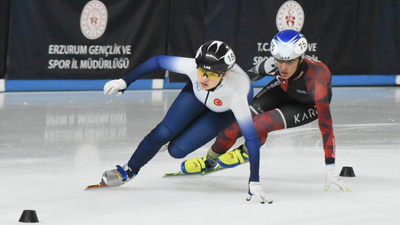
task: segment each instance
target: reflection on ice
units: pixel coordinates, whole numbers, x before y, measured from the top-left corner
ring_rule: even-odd
[[[46,116],[46,126],[44,136],[46,141],[67,141],[74,140],[78,141],[83,140],[117,140],[126,138],[127,132],[127,126],[126,128],[127,119],[126,110],[123,110],[114,112],[110,110],[109,112],[70,112],[68,113],[48,112]]]

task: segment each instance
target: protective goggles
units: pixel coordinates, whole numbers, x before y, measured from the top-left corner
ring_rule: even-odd
[[[217,72],[207,71],[203,69],[198,67],[197,69],[200,74],[204,74],[201,76],[205,76],[210,80],[216,80],[223,76],[225,73],[225,71],[219,72]]]

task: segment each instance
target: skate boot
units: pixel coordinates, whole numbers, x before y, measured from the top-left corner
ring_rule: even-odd
[[[119,186],[133,179],[136,175],[137,174],[134,174],[128,166],[126,163],[122,168],[120,165],[115,166],[118,168],[116,169],[109,170],[104,172],[102,176],[102,182],[108,186]]]
[[[184,161],[181,165],[181,169],[183,173],[188,174],[194,174],[201,173],[205,171],[209,170],[215,167],[217,163],[213,163],[209,158],[208,160],[207,155],[206,155],[202,158],[198,157]]]
[[[220,165],[224,167],[230,168],[235,167],[243,163],[248,162],[249,158],[249,157],[248,153],[244,150],[242,149],[247,148],[243,145],[238,148],[228,152],[220,156],[217,160]]]

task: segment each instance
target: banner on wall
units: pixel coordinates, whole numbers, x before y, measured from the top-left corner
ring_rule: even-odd
[[[237,62],[245,71],[264,60],[271,57],[269,46],[271,39],[280,31],[284,29],[294,29],[302,32],[302,29],[305,24],[305,13],[301,4],[295,1],[264,1],[260,0],[241,2],[234,2],[213,0],[209,0],[206,4],[202,3],[203,7],[188,7],[182,2],[172,6],[176,11],[185,12],[185,15],[198,15],[192,18],[191,25],[191,30],[186,20],[172,20],[172,26],[180,29],[184,28],[189,32],[184,36],[178,32],[171,32],[169,44],[171,53],[176,55],[183,52],[183,55],[189,55],[196,51],[192,47],[187,50],[181,49],[181,40],[190,37],[195,39],[201,35],[200,30],[204,32],[202,41],[196,41],[197,45],[210,40],[220,40],[225,42],[234,50],[237,57]],[[308,54],[315,58],[318,58],[318,40],[310,38],[308,48]],[[169,77],[173,81],[187,81],[186,77]],[[197,22],[192,20],[197,18]],[[176,49],[180,49],[179,53]]]
[[[309,0],[286,1],[282,0],[227,1],[211,0],[202,0],[190,3],[184,0],[163,1],[151,0],[147,1],[129,0],[114,1],[110,0],[85,0],[71,2],[67,0],[49,1],[10,0],[7,80],[90,79],[110,79],[122,77],[151,57],[162,54],[178,56],[193,57],[198,47],[203,43],[210,40],[220,40],[226,42],[235,52],[238,63],[245,71],[270,56],[269,44],[274,35],[284,29],[295,29],[304,34],[308,41],[307,54],[325,63],[334,75],[348,75],[399,74],[400,68],[399,34],[400,18],[396,11],[400,4],[381,0],[331,1]],[[150,74],[143,78],[164,78],[165,72],[161,70]],[[186,76],[176,76],[170,73],[169,80],[179,82],[188,80]],[[382,18],[382,13],[388,17]]]
[[[284,29],[295,29],[304,34],[308,41],[307,54],[325,63],[334,75],[348,75],[399,74],[400,68],[400,50],[395,46],[400,46],[400,40],[394,36],[399,33],[400,15],[395,13],[400,4],[381,0],[362,0],[353,1],[339,0],[335,1],[301,0],[292,1],[278,0],[271,1],[259,0],[240,2],[235,2],[212,0],[208,0],[205,6],[204,16],[198,19],[204,30],[204,41],[215,39],[223,41],[232,47],[237,57],[237,63],[245,70],[250,68],[259,62],[271,56],[269,49],[269,43],[278,32]],[[184,39],[181,34],[171,33],[171,39]],[[184,26],[185,20],[176,20],[174,26]],[[388,19],[384,19],[380,15],[385,14],[387,11]],[[170,43],[171,49],[175,49],[174,43]],[[194,36],[194,32],[188,32],[187,35]],[[197,14],[194,10],[186,14]]]
[[[270,42],[275,35],[280,31],[287,29],[294,29],[304,34],[308,41],[307,54],[328,64],[333,64],[329,67],[334,70],[335,64],[330,62],[332,53],[324,49],[331,44],[331,38],[335,39],[339,41],[343,39],[340,33],[335,34],[333,27],[327,28],[320,17],[324,10],[328,11],[328,9],[310,1],[270,1],[252,1],[233,6],[226,5],[218,8],[235,7],[237,14],[225,13],[213,13],[219,17],[216,26],[211,26],[206,29],[206,34],[208,39],[216,38],[226,40],[234,50],[237,56],[238,64],[246,70],[252,67],[258,63],[270,57]],[[342,50],[341,54],[348,55],[352,50],[340,45],[335,48]],[[226,25],[229,24],[231,28],[219,33],[220,27],[230,27]],[[242,18],[238,22],[234,19],[238,17]],[[214,0],[214,4],[218,4],[219,1]],[[346,23],[351,23],[351,21],[346,21]],[[331,32],[327,32],[330,28]],[[216,22],[217,18],[213,21]]]
[[[9,52],[9,65],[7,79],[102,79],[119,78],[125,75],[141,63],[155,55],[166,54],[166,47],[168,28],[165,24],[169,17],[169,1],[134,1],[128,0],[115,2],[111,0],[94,1],[76,1],[72,2],[67,0],[38,2],[34,2],[27,0],[11,0]],[[158,71],[146,77],[164,77],[164,71]]]

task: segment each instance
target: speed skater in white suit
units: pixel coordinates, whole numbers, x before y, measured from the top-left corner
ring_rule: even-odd
[[[253,96],[253,89],[249,76],[235,63],[236,59],[233,50],[227,45],[220,41],[211,41],[201,45],[194,58],[190,58],[170,56],[156,56],[143,63],[123,78],[107,82],[104,87],[104,93],[110,95],[115,93],[119,97],[130,84],[148,73],[158,69],[163,69],[173,72],[187,75],[190,79],[171,106],[163,120],[142,140],[127,163],[114,169],[104,172],[100,185],[117,186],[124,184],[138,176],[139,170],[153,158],[164,144],[168,143],[168,153],[175,158],[182,158],[204,145],[237,120],[237,122],[247,143],[250,165],[250,177],[248,181],[248,191],[250,195],[255,195],[261,203],[271,203],[272,200],[267,199],[259,180],[259,144],[250,109],[249,104]],[[213,168],[216,164],[216,156],[210,155],[210,159],[206,157],[202,162],[207,169]]]

